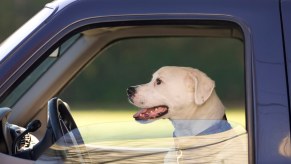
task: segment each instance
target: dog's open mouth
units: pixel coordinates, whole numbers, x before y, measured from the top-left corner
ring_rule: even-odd
[[[150,108],[145,108],[141,109],[135,114],[132,116],[137,120],[146,120],[158,118],[168,113],[168,107],[163,105],[164,106],[158,106]]]

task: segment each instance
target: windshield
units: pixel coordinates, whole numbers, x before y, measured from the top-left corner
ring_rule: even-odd
[[[15,48],[33,31],[41,24],[53,13],[54,9],[45,7],[47,8],[45,8],[43,9],[26,23],[13,34],[2,43],[0,47],[0,63],[2,62],[4,58],[8,56],[14,48]]]

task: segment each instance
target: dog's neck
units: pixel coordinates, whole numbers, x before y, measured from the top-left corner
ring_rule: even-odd
[[[174,134],[174,136],[178,137],[183,136],[191,136],[198,135],[202,133],[206,130],[217,125],[222,126],[226,121],[225,113],[224,111],[224,107],[222,103],[214,91],[207,101],[203,104],[197,107],[196,108],[192,114],[191,114],[186,118],[174,119],[170,119],[175,129]]]

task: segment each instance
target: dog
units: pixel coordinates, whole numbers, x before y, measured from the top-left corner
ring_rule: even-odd
[[[183,149],[189,151],[183,151],[183,163],[193,163],[191,159],[195,158],[199,162],[204,162],[201,157],[207,157],[208,160],[214,160],[213,155],[208,156],[203,154],[199,151],[194,149],[193,145],[189,146],[191,142],[188,137],[196,136],[196,143],[200,142],[197,137],[208,136],[220,134],[225,134],[226,136],[220,137],[216,136],[213,138],[221,138],[225,139],[225,137],[234,138],[232,137],[241,134],[238,138],[246,132],[240,129],[237,133],[237,129],[233,131],[231,126],[226,119],[225,108],[215,91],[215,82],[200,70],[188,67],[164,66],[155,72],[152,76],[152,80],[148,83],[127,88],[127,93],[129,102],[140,109],[137,113],[133,115],[134,119],[141,123],[148,123],[160,119],[169,119],[172,123],[174,127],[173,137],[175,138],[175,150],[168,153],[165,159],[166,163],[176,163],[178,154]],[[216,140],[217,143],[223,143],[222,147],[225,148],[225,144],[239,147],[237,154],[238,153],[244,157],[247,152],[247,145],[244,141],[245,146],[241,149],[240,145],[232,144],[235,142],[241,142],[237,140],[229,142],[221,142],[220,140]],[[225,162],[227,157],[233,157],[232,153],[234,148],[230,148],[227,154],[220,154],[218,160]],[[220,145],[213,143],[205,143],[205,145]],[[215,150],[222,150],[221,147],[216,147]],[[216,139],[211,138],[210,142],[212,142]],[[246,136],[242,139],[246,141]],[[205,141],[205,138],[200,141]],[[189,157],[186,157],[187,152]],[[242,163],[246,162],[244,159]],[[196,151],[194,156],[193,152]],[[206,162],[211,163],[210,161]]]

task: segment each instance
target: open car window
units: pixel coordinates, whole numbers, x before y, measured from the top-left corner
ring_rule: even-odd
[[[168,25],[109,27],[89,29],[73,36],[60,45],[57,51],[51,52],[45,60],[14,89],[1,105],[21,109],[28,99],[36,100],[40,97],[49,99],[53,96],[59,97],[70,105],[70,110],[79,128],[68,133],[40,157],[37,161],[80,161],[90,159],[93,163],[99,161],[110,163],[141,163],[169,161],[190,162],[199,158],[203,162],[212,160],[217,161],[241,161],[246,164],[248,157],[247,130],[245,130],[245,116],[244,39],[241,29],[237,25],[227,22],[214,22],[202,23],[193,25]],[[41,105],[39,101],[30,101],[25,107],[30,108]],[[194,152],[198,156],[191,156],[193,148],[200,153]],[[20,115],[14,114],[10,118],[16,119]],[[197,140],[198,145],[190,142]],[[47,60],[54,60],[47,65]],[[81,157],[85,154],[89,154],[88,157]],[[27,86],[25,80],[29,80],[29,84]],[[210,148],[214,152],[207,152]],[[109,158],[102,158],[105,154]]]
[[[90,160],[94,162],[101,161],[107,163],[152,163],[162,163],[166,161],[173,162],[178,160],[191,163],[195,160],[200,162],[219,161],[232,161],[247,163],[248,159],[247,131],[245,130],[244,49],[243,35],[239,29],[228,30],[222,26],[209,28],[208,26],[203,26],[182,28],[175,34],[171,33],[171,28],[161,32],[162,27],[152,27],[154,34],[149,35],[145,33],[141,34],[146,28],[141,29],[128,27],[112,29],[96,29],[83,32],[85,36],[94,37],[95,35],[105,37],[100,33],[113,33],[120,30],[125,32],[134,31],[131,37],[114,41],[97,53],[95,58],[63,89],[58,96],[70,103],[72,112],[85,143],[70,148],[61,142],[52,147],[52,149],[62,149],[66,152],[66,160]],[[215,90],[219,98],[224,103],[229,128],[221,132],[205,133],[198,135],[179,135],[170,119],[163,119],[144,124],[135,121],[136,117],[147,118],[152,109],[142,109],[129,102],[126,90],[131,86],[148,84],[156,77],[155,72],[165,66],[171,66],[190,67],[198,69],[206,74],[215,82]],[[207,124],[213,120],[194,119],[188,118],[178,120],[183,124]],[[224,126],[225,121],[216,120],[219,125]],[[177,90],[178,86],[172,86],[171,90]],[[191,140],[200,144],[192,144]],[[39,159],[44,161],[47,156]],[[143,38],[137,35],[144,35]],[[197,154],[195,157],[190,154]]]

